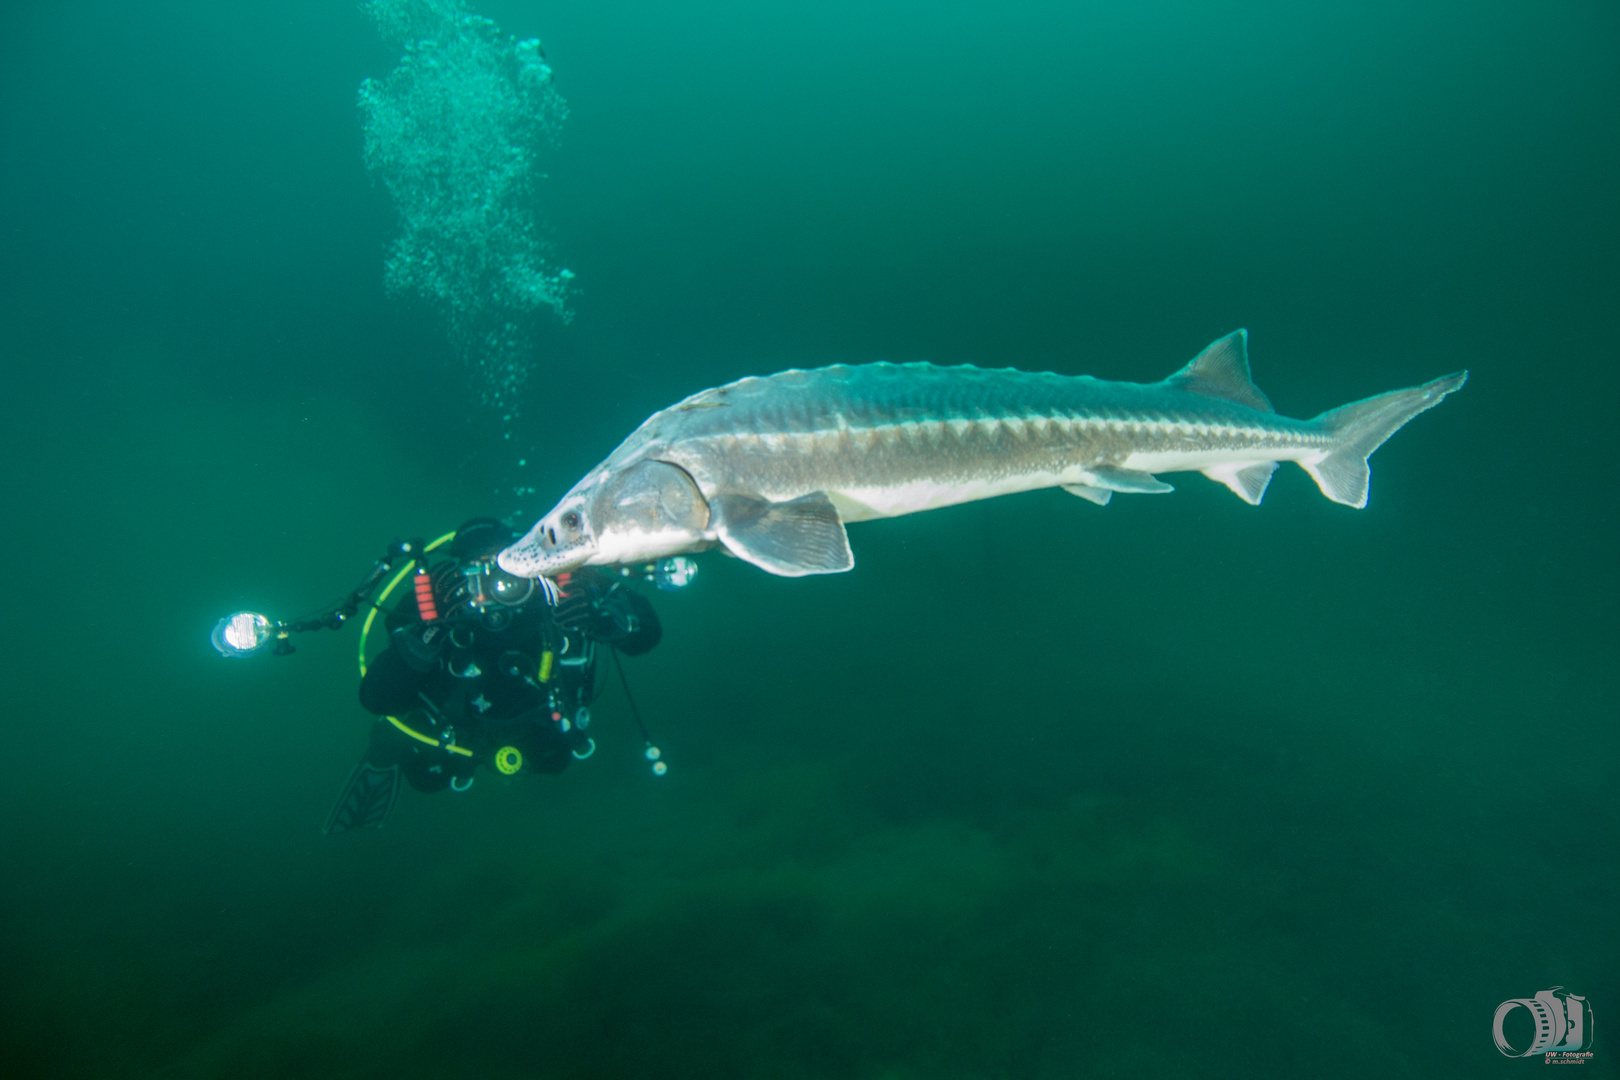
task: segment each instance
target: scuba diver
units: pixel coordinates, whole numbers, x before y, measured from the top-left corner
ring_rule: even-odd
[[[390,644],[369,665],[358,688],[361,705],[377,717],[366,753],[328,822],[328,833],[369,823],[359,811],[372,802],[371,788],[390,779],[377,775],[398,771],[418,791],[466,790],[478,765],[490,765],[507,776],[526,768],[554,774],[595,751],[587,731],[595,692],[598,645],[607,645],[633,657],[656,646],[662,630],[650,602],[615,579],[596,571],[559,582],[556,606],[547,603],[536,580],[510,576],[494,565],[494,557],[517,538],[515,531],[494,519],[480,518],[462,525],[449,547],[449,558],[414,573],[414,593],[403,598],[386,620]]]
[[[394,544],[347,600],[315,618],[292,623],[275,623],[248,611],[222,619],[214,631],[214,645],[227,656],[293,652],[291,633],[340,627],[364,605],[371,607],[360,641],[360,704],[376,717],[364,753],[326,821],[325,833],[382,827],[397,798],[401,777],[420,792],[467,791],[480,765],[509,776],[522,771],[555,774],[596,750],[589,733],[600,653],[641,655],[659,643],[662,628],[649,600],[626,585],[625,577],[640,576],[667,590],[684,586],[696,570],[690,560],[678,559],[615,575],[592,569],[558,576],[555,581],[517,577],[498,569],[494,556],[518,537],[514,530],[493,518],[475,518],[430,545],[415,541]],[[368,663],[365,638],[391,592],[409,575],[412,584],[383,620],[390,643]],[[666,770],[630,701],[656,775]],[[373,602],[369,595],[403,557],[408,560]],[[443,546],[447,557],[429,563],[428,555]]]

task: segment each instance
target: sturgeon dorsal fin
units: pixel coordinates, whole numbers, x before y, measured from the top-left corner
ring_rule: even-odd
[[[1275,412],[1267,396],[1252,382],[1247,354],[1247,330],[1240,329],[1212,343],[1187,365],[1166,381],[1186,390],[1207,396],[1224,399],[1264,412]]]

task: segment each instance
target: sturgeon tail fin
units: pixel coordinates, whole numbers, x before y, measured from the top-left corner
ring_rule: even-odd
[[[1304,460],[1299,462],[1315,481],[1324,495],[1335,502],[1362,509],[1367,504],[1370,475],[1368,459],[1384,442],[1411,419],[1436,405],[1463,385],[1469,374],[1463,370],[1416,387],[1393,391],[1324,412],[1313,421],[1335,440],[1333,448],[1317,461]]]

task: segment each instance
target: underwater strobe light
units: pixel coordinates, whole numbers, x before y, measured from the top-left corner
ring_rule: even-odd
[[[698,566],[695,560],[684,556],[676,556],[662,559],[654,566],[654,582],[661,591],[674,591],[686,587],[697,574]]]
[[[661,559],[656,562],[618,567],[616,572],[623,577],[636,579],[652,583],[661,591],[670,592],[681,590],[690,584],[698,573],[699,565],[694,559],[684,556],[674,556]],[[547,579],[541,578],[542,585],[547,584]]]
[[[220,619],[211,635],[212,644],[225,657],[247,657],[268,649],[281,638],[278,628],[264,615],[249,611],[241,611]]]

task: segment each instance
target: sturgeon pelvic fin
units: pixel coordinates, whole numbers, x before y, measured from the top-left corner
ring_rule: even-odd
[[[1061,485],[1063,490],[1092,502],[1100,506],[1106,506],[1110,502],[1113,491],[1106,489],[1092,486],[1087,484],[1076,483]]]
[[[848,571],[855,565],[845,528],[828,494],[817,491],[781,503],[739,494],[718,495],[709,500],[713,524],[722,543],[731,553],[773,574],[792,577]]]
[[[1111,466],[1095,465],[1086,470],[1088,486],[1115,492],[1134,494],[1145,493],[1168,493],[1174,490],[1173,486],[1158,479],[1148,472]]]
[[[1466,382],[1469,372],[1461,371],[1419,386],[1390,392],[1323,412],[1314,420],[1335,442],[1334,448],[1317,461],[1301,460],[1300,464],[1314,479],[1325,496],[1336,502],[1363,509],[1367,502],[1370,477],[1368,457],[1392,435],[1414,417],[1436,405]]]

